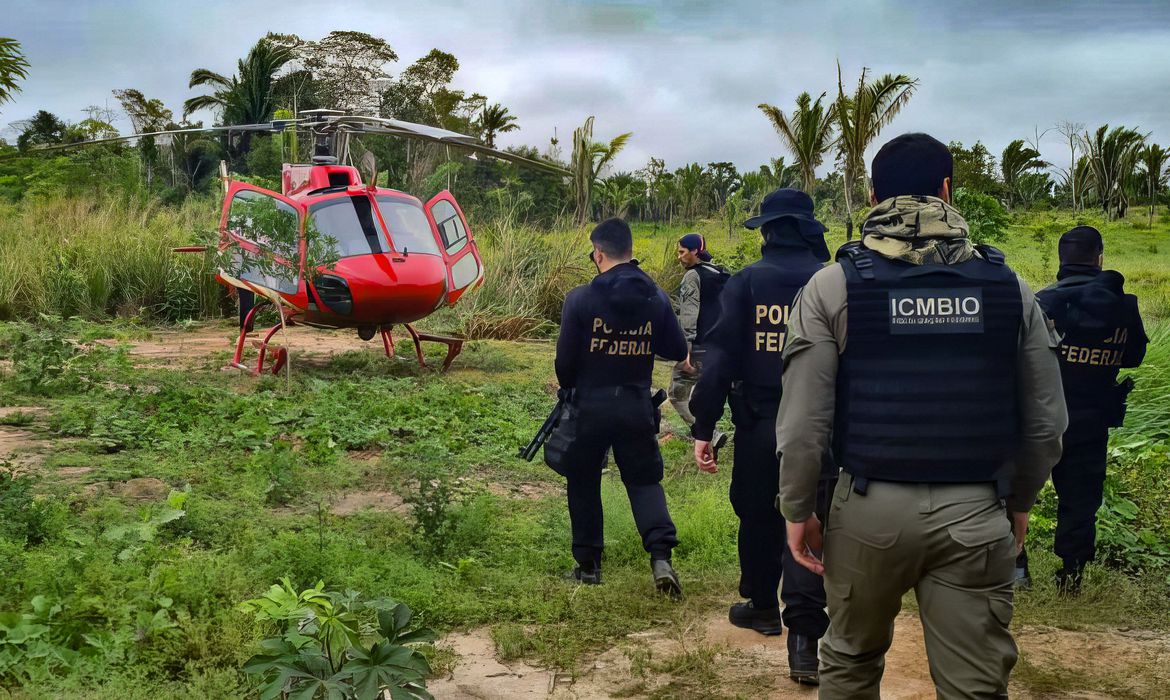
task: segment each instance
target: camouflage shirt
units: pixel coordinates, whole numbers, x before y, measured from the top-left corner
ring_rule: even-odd
[[[678,315],[680,324],[688,344],[692,344],[697,336],[701,294],[701,283],[698,271],[692,267],[686,270],[683,276],[679,292]]]

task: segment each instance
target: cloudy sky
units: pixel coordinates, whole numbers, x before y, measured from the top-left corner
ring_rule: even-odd
[[[455,54],[462,64],[455,84],[507,105],[523,129],[500,137],[500,143],[546,146],[555,128],[563,140],[589,115],[597,115],[595,135],[605,139],[627,130],[635,134],[616,166],[633,171],[655,155],[674,168],[686,162],[729,160],[750,169],[784,152],[756,104],[767,101],[788,110],[800,92],[836,91],[836,61],[840,59],[848,84],[864,66],[877,73],[904,72],[921,80],[919,91],[885,135],[922,130],[944,140],[983,141],[997,154],[1011,139],[1030,137],[1062,120],[1138,126],[1162,143],[1170,142],[1170,3],[1166,0],[1021,0],[750,2],[731,0],[409,0],[285,0],[281,2],[136,0],[0,0],[5,17],[0,33],[22,41],[32,70],[15,102],[0,106],[0,126],[45,109],[76,122],[88,104],[117,106],[110,90],[132,86],[180,111],[191,69],[202,66],[228,75],[256,39],[271,30],[315,39],[334,29],[359,30],[386,38],[401,57],[392,74],[435,47]],[[1045,158],[1061,165],[1069,160],[1054,131],[1040,140]]]

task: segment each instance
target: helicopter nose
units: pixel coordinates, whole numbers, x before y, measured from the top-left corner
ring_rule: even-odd
[[[384,324],[407,322],[419,319],[433,311],[443,299],[446,288],[447,272],[441,258],[435,255],[390,253],[354,256],[342,258],[330,269],[318,275],[316,287],[322,302],[334,313],[355,321]]]

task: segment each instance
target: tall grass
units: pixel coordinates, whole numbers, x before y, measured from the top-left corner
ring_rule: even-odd
[[[199,233],[215,228],[215,205],[209,200],[189,200],[178,208],[117,199],[62,198],[22,202],[18,205],[0,205],[0,319],[35,318],[39,313],[100,320],[119,315],[169,321],[218,313],[220,294],[201,255],[176,255],[171,248],[192,243]]]
[[[584,256],[589,249],[586,229],[549,232],[512,224],[505,219],[480,226],[476,234],[486,272],[483,286],[462,299],[455,309],[462,331],[468,338],[509,340],[552,334],[559,323],[561,304],[568,291],[589,278],[592,266]]]
[[[211,199],[192,199],[175,208],[137,201],[73,197],[0,204],[0,319],[34,318],[41,313],[101,320],[118,315],[165,321],[221,315],[223,292],[212,282],[211,269],[200,256],[172,254],[172,247],[189,243],[215,227],[217,207]],[[486,270],[484,287],[462,300],[452,312],[461,331],[471,338],[511,339],[554,335],[564,295],[573,287],[590,279],[594,270],[584,254],[589,250],[588,227],[559,226],[550,231],[516,223],[513,217],[499,215],[485,220],[472,215]],[[1170,220],[1159,219],[1151,229],[1142,221],[1103,222],[1096,213],[1055,212],[1018,214],[1000,245],[1007,254],[1009,263],[1037,290],[1055,279],[1057,238],[1072,226],[1086,222],[1101,229],[1106,243],[1106,266],[1120,270],[1127,277],[1127,288],[1138,295],[1143,313],[1150,322],[1170,318]],[[759,233],[736,228],[729,233],[721,221],[704,221],[686,226],[634,224],[634,252],[645,270],[668,292],[676,291],[682,272],[675,258],[675,241],[685,232],[704,233],[717,260],[736,270],[758,258]],[[844,230],[831,221],[827,239],[832,250],[844,242]]]

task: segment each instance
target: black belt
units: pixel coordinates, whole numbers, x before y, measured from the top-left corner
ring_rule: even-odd
[[[588,387],[580,387],[575,390],[575,395],[579,397],[588,398],[611,398],[618,397],[623,395],[641,393],[648,396],[652,388],[648,385],[644,386],[634,385],[618,385],[614,386]]]

